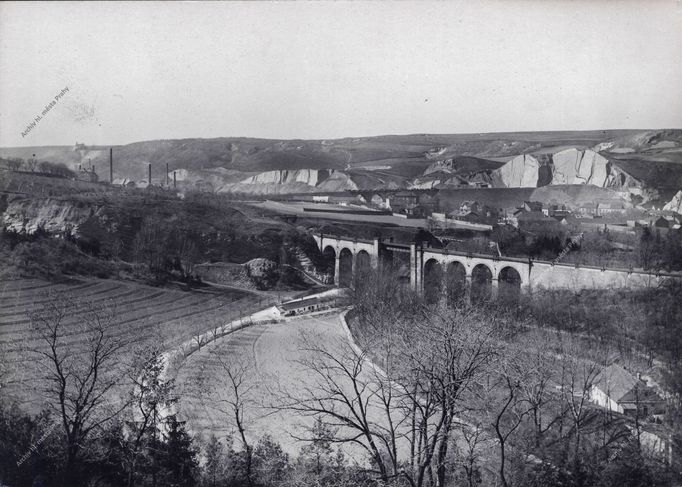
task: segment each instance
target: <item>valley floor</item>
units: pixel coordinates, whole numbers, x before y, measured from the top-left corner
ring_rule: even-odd
[[[251,326],[221,338],[189,356],[179,370],[176,379],[181,398],[177,406],[180,419],[185,420],[191,432],[206,440],[213,433],[220,439],[231,433],[235,442],[235,447],[239,448],[239,436],[229,402],[235,399],[224,367],[238,368],[244,371],[243,395],[247,438],[254,443],[264,434],[268,434],[290,454],[297,454],[305,443],[299,439],[309,437],[314,418],[305,414],[282,409],[282,405],[290,401],[291,396],[308,397],[309,392],[316,389],[316,378],[307,365],[316,359],[316,352],[309,347],[328,349],[337,353],[351,346],[338,312],[330,314],[298,317],[283,323]],[[361,463],[366,458],[361,448],[344,445],[344,453]],[[371,390],[372,374],[368,363],[367,370],[363,370],[363,381],[369,385],[367,391]],[[333,374],[333,379],[349,387],[348,379],[340,374]],[[381,424],[380,410],[376,409],[370,416]]]

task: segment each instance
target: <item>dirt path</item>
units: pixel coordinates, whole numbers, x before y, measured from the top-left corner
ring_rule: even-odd
[[[228,407],[222,400],[232,398],[225,373],[220,361],[231,361],[248,365],[247,382],[250,389],[247,395],[246,419],[248,436],[252,441],[266,433],[272,436],[288,453],[295,454],[304,444],[294,438],[306,436],[307,430],[313,423],[312,418],[288,411],[279,411],[271,406],[281,403],[283,390],[301,395],[314,378],[299,361],[311,359],[310,352],[303,350],[305,338],[316,345],[336,350],[349,346],[348,337],[337,313],[314,317],[303,317],[283,323],[252,326],[223,337],[189,356],[178,372],[176,379],[181,398],[177,406],[179,415],[193,433],[205,439],[214,434],[220,438],[236,432],[235,423]],[[358,449],[350,448],[343,451],[362,462],[365,458]]]

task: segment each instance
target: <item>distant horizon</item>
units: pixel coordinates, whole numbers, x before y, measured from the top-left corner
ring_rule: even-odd
[[[71,144],[16,145],[12,146],[0,146],[1,149],[18,149],[34,147],[73,147],[76,143],[83,144],[88,147],[118,147],[147,142],[187,140],[243,139],[254,140],[283,141],[329,141],[351,139],[368,139],[384,137],[439,136],[445,137],[450,136],[501,135],[555,133],[577,133],[616,132],[633,132],[682,131],[682,127],[678,128],[672,127],[662,128],[627,128],[603,129],[557,130],[534,130],[512,131],[474,132],[450,132],[436,133],[428,132],[402,133],[390,133],[375,135],[354,135],[330,138],[304,138],[300,137],[290,138],[283,138],[252,136],[231,135],[208,137],[188,137],[166,138],[148,139],[122,143],[112,144],[101,143],[91,144],[82,141],[78,141]]]
[[[125,145],[139,141],[226,137],[228,133],[271,140],[323,140],[380,136],[386,134],[464,134],[574,131],[576,127],[613,127],[638,131],[637,127],[682,126],[682,63],[682,4],[674,0],[580,1],[531,2],[524,0],[366,2],[337,1],[331,2],[1,2],[0,9],[0,147],[54,146],[83,140],[92,145]]]

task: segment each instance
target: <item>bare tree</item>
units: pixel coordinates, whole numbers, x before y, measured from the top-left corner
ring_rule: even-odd
[[[110,306],[78,301],[73,296],[55,295],[43,305],[42,309],[31,315],[31,324],[43,344],[33,350],[38,358],[38,364],[43,372],[43,392],[48,403],[57,413],[64,428],[66,456],[64,471],[66,485],[77,485],[78,471],[87,440],[93,433],[115,417],[127,406],[126,401],[114,400],[114,394],[123,381],[125,365],[121,359],[126,342],[124,338],[115,334],[116,327],[114,310]]]
[[[468,487],[474,487],[482,482],[482,475],[480,461],[482,446],[488,442],[487,436],[483,428],[479,425],[473,425],[461,428],[461,435],[463,442],[462,455],[458,462],[459,466],[463,471]]]
[[[185,233],[180,237],[179,250],[178,248],[183,275],[187,277],[191,275],[194,265],[199,257],[200,255],[196,244],[192,238],[192,236]]]
[[[509,485],[506,470],[508,444],[522,424],[525,418],[531,411],[531,407],[525,396],[522,384],[528,383],[527,370],[521,360],[519,351],[508,347],[497,366],[485,398],[488,405],[492,428],[496,436],[499,453],[499,473],[500,483],[505,487]]]
[[[205,345],[208,339],[205,335],[205,334],[201,332],[196,332],[198,333],[193,334],[192,339],[194,343],[196,343],[198,349],[201,349],[203,345]]]
[[[246,481],[249,486],[254,486],[253,465],[253,446],[250,442],[247,435],[247,426],[249,421],[246,416],[247,411],[256,406],[253,397],[253,391],[257,384],[254,378],[254,365],[248,361],[232,357],[225,358],[221,354],[216,352],[213,356],[220,366],[220,371],[224,373],[224,379],[217,389],[217,410],[231,418],[234,422],[244,452]]]
[[[591,357],[584,357],[590,351],[577,349],[578,344],[571,340],[562,343],[561,358],[561,375],[560,382],[562,406],[567,410],[570,421],[570,436],[574,438],[573,456],[574,462],[573,468],[577,473],[582,458],[581,453],[581,444],[586,428],[591,422],[597,412],[595,408],[590,402],[593,386],[597,380],[602,369],[601,363],[604,359],[604,355],[600,356],[599,351],[594,351]]]
[[[7,164],[9,169],[14,171],[18,171],[24,163],[23,159],[19,158],[10,158],[7,160]]]
[[[165,237],[160,225],[156,222],[150,219],[145,219],[140,229],[135,236],[133,244],[134,255],[138,261],[146,262],[150,271],[157,272],[162,271],[165,255],[165,250],[164,245]]]
[[[493,320],[486,321],[481,313],[473,308],[450,310],[441,308],[435,312],[431,310],[416,318],[405,330],[400,348],[405,351],[406,359],[401,359],[400,363],[408,364],[410,370],[398,381],[411,384],[406,389],[413,407],[410,413],[413,427],[409,438],[411,446],[415,485],[423,485],[427,477],[436,479],[429,482],[439,486],[446,485],[447,462],[448,454],[455,430],[460,421],[459,416],[466,408],[462,400],[475,388],[499,352],[500,345],[496,338],[500,325]]]
[[[305,336],[303,350],[305,358],[299,361],[309,375],[310,381],[298,392],[282,390],[281,409],[293,411],[322,420],[338,433],[330,442],[357,445],[365,451],[376,466],[370,469],[385,482],[400,475],[397,456],[397,435],[394,416],[399,409],[395,395],[388,391],[392,386],[386,378],[367,361],[364,354],[356,350],[343,339],[330,346],[320,345],[314,336]]]
[[[418,306],[413,319],[378,327],[384,331],[374,343],[365,345],[373,360],[381,365],[381,369],[368,360],[368,356],[343,340],[325,345],[312,337],[306,337],[304,344],[306,359],[300,362],[309,375],[310,380],[302,393],[292,394],[286,391],[284,408],[315,417],[322,416],[325,422],[338,430],[336,442],[357,445],[365,451],[371,460],[371,470],[385,483],[402,476],[411,486],[435,485],[442,486],[447,484],[448,458],[456,427],[460,425],[458,414],[464,409],[460,400],[483,372],[496,352],[497,345],[494,339],[494,327],[480,319],[473,310],[459,312],[440,310],[436,312]]]
[[[145,443],[145,437],[150,433],[156,436],[164,411],[177,401],[173,394],[174,384],[174,379],[166,379],[163,375],[164,365],[160,350],[152,348],[142,354],[143,360],[134,369],[131,378],[133,385],[130,402],[133,408],[132,417],[128,423],[130,431],[130,444],[128,450],[128,471],[127,486],[132,487],[135,483],[135,476],[138,458]]]
[[[38,162],[34,157],[30,157],[32,158],[28,158],[25,162],[25,165],[28,171],[33,172],[37,169],[38,165]]]
[[[525,371],[523,379],[520,383],[520,393],[528,408],[528,417],[532,424],[532,448],[537,449],[541,448],[545,436],[569,412],[565,407],[561,409],[556,387],[560,380],[558,376],[560,357],[552,351],[553,344],[552,340],[545,331],[532,331],[524,333],[513,345],[522,352],[517,354],[517,358]]]

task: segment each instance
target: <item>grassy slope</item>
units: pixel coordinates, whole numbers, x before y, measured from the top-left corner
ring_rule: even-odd
[[[139,179],[146,177],[147,163],[152,163],[156,171],[163,171],[166,163],[172,170],[182,168],[195,170],[222,167],[246,171],[264,171],[277,169],[330,168],[342,169],[348,165],[388,162],[398,172],[403,162],[409,166],[421,161],[426,167],[430,162],[425,153],[444,148],[443,158],[459,155],[486,157],[503,157],[559,145],[591,146],[606,140],[614,140],[635,134],[639,131],[588,131],[584,132],[537,132],[439,135],[419,134],[337,139],[329,141],[313,140],[274,140],[231,137],[208,139],[191,139],[148,141],[115,147],[115,176]],[[0,156],[26,156],[36,152],[38,159],[48,156],[71,162],[81,156],[69,148],[0,148]],[[97,153],[93,151],[91,159],[101,177],[108,175],[108,154],[104,151]]]
[[[125,177],[138,181],[147,178],[147,164],[153,164],[153,178],[160,180],[165,177],[166,164],[171,171],[181,169],[189,171],[189,177],[179,183],[185,187],[200,187],[204,189],[253,192],[257,194],[303,192],[316,191],[315,187],[302,185],[250,185],[246,187],[235,183],[262,171],[302,169],[333,169],[347,171],[324,185],[321,191],[338,191],[356,187],[364,189],[405,187],[436,161],[454,158],[457,163],[456,174],[479,169],[492,169],[504,161],[516,155],[525,153],[544,154],[568,147],[589,148],[603,142],[613,144],[612,148],[602,153],[615,164],[647,185],[662,191],[662,201],[682,186],[682,130],[614,130],[603,131],[531,132],[441,135],[415,134],[329,140],[277,140],[231,137],[208,139],[191,139],[148,141],[119,146],[114,149],[114,177]],[[47,147],[43,148],[0,149],[0,156],[23,155],[33,150],[39,155],[54,155],[56,161],[91,160],[101,178],[108,179],[108,152],[95,150],[76,152],[68,147]]]

